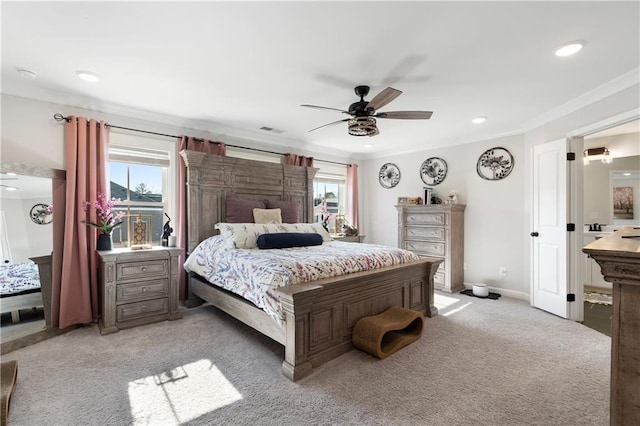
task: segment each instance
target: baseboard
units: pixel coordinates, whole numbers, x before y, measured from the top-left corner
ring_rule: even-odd
[[[524,292],[506,289],[496,287],[488,286],[489,291],[492,292],[497,293],[503,296],[521,300],[528,302],[530,302],[530,295]],[[473,283],[468,283],[464,282],[465,289],[473,289]]]

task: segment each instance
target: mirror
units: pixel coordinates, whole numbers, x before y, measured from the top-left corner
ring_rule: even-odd
[[[0,328],[0,337],[2,341],[2,353],[6,353],[12,342],[24,342],[19,347],[26,345],[29,337],[36,336],[51,327],[51,282],[54,226],[52,209],[54,181],[58,184],[65,180],[65,172],[61,170],[32,167],[13,163],[2,163],[0,170],[0,282],[2,294],[1,303],[2,324]]]
[[[583,208],[584,222],[586,226],[596,223],[600,224],[603,230],[613,231],[616,226],[640,226],[640,212],[638,204],[640,200],[640,144],[639,121],[634,121],[623,125],[585,137],[584,149],[599,147],[605,147],[610,150],[613,161],[608,164],[598,160],[592,161],[583,167],[584,185],[584,203]]]

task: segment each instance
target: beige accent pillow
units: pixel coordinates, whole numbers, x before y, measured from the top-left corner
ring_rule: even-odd
[[[268,224],[273,223],[280,224],[282,223],[281,210],[280,208],[272,209],[266,209],[254,208],[253,210],[254,222],[257,224]]]

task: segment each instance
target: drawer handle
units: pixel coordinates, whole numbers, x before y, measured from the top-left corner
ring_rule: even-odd
[[[144,265],[141,269],[142,272],[145,272],[146,271],[146,267]]]
[[[142,290],[140,291],[145,292],[147,291],[147,287],[142,287]]]
[[[142,307],[141,310],[141,312],[146,312],[147,311],[147,307]]]

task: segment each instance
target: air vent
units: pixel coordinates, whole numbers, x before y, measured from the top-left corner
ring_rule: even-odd
[[[277,129],[265,126],[263,126],[259,129],[261,130],[269,132],[278,133],[284,133],[284,131],[282,130]]]

